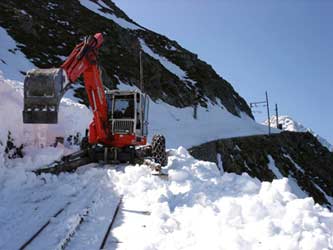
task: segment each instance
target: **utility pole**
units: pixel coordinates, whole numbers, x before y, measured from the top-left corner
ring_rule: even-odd
[[[140,66],[140,88],[142,92],[143,94],[144,92],[143,78],[143,74],[142,59],[142,51],[141,49],[139,54]]]
[[[275,104],[276,119],[276,128],[279,128],[279,124],[278,111],[278,106],[279,105]]]
[[[271,130],[270,115],[269,104],[268,95],[267,91],[265,92],[266,98],[267,111],[268,119],[268,133],[269,135],[271,134]]]
[[[195,91],[195,98],[193,106],[193,118],[196,119],[197,119],[198,104],[200,99],[199,97],[199,93],[197,89]]]

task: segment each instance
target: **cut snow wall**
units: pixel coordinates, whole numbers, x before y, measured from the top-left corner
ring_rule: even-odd
[[[47,146],[53,144],[57,136],[65,137],[79,133],[84,134],[92,118],[91,112],[84,106],[66,98],[61,101],[58,124],[23,124],[22,114],[23,106],[23,83],[9,80],[5,80],[0,70],[0,115],[1,119],[0,134],[0,141],[4,144],[0,147],[1,153],[5,152],[3,148],[6,144],[9,130],[17,146],[23,144],[26,146],[30,145]]]

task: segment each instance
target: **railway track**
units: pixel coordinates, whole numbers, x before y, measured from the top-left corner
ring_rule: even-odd
[[[118,204],[117,205],[114,215],[111,220],[107,229],[107,230],[104,235],[103,240],[99,248],[100,250],[104,250],[109,236],[113,225],[118,214],[122,201],[122,197],[121,197]]]
[[[12,233],[3,235],[0,241],[0,249],[23,250],[66,249],[72,249],[72,242],[80,235],[80,231],[86,227],[94,228],[94,222],[99,225],[100,240],[97,245],[100,245],[110,222],[113,218],[115,209],[118,205],[120,198],[116,196],[112,185],[106,176],[104,171],[98,171],[82,179],[83,182],[80,188],[75,188],[76,192],[66,191],[70,186],[66,187],[71,181],[65,181],[63,186],[53,190],[53,186],[46,192],[42,192],[48,199],[39,199],[41,195],[36,196],[38,199],[33,203],[27,203],[23,197],[22,213],[16,213],[16,218],[11,224],[10,221],[0,227],[11,229]],[[98,246],[90,249],[99,249]]]
[[[51,223],[51,218],[55,218],[62,213],[65,209],[70,203],[69,201],[65,206],[58,211],[44,224],[26,241],[19,247],[19,250],[24,250],[35,238],[39,236],[44,229]]]
[[[149,212],[123,208],[123,197],[117,197],[113,190],[113,186],[101,179],[105,173],[102,173],[91,176],[84,186],[76,193],[71,195],[71,199],[64,200],[57,198],[45,201],[41,200],[42,202],[38,209],[32,213],[28,212],[29,217],[25,220],[22,216],[24,223],[20,223],[16,226],[18,234],[24,237],[14,237],[14,242],[8,238],[7,244],[5,240],[3,246],[9,246],[4,249],[28,250],[50,249],[59,250],[72,250],[113,249],[116,244],[127,242],[127,239],[120,240],[116,237],[114,237],[113,228],[118,228],[119,224],[124,213],[138,213],[142,215],[149,215]],[[34,221],[38,221],[38,224],[33,224]],[[35,217],[39,219],[30,219]],[[53,202],[56,206],[52,206]],[[121,212],[121,216],[117,216]]]
[[[86,222],[89,221],[89,215],[95,203],[94,200],[91,205],[82,209],[80,213],[76,214],[73,222],[69,229],[61,240],[58,240],[58,243],[54,245],[52,249],[59,250],[71,249],[70,244],[73,239],[75,239],[75,235],[79,233],[81,227],[83,227]],[[38,243],[35,243],[40,236],[39,242],[47,240],[47,237],[43,236],[53,224],[53,222],[67,211],[73,203],[67,202],[65,206],[58,211],[45,223],[27,240],[19,247],[19,250],[33,250],[42,249]],[[103,224],[107,225],[104,231],[100,236],[100,243],[99,247],[95,248],[97,250],[104,249],[116,217],[119,211],[122,200],[121,196],[118,201],[115,205],[115,209],[111,217]]]

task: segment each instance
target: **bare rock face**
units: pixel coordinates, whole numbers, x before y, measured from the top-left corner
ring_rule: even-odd
[[[317,203],[333,208],[332,200],[333,194],[333,154],[316,139],[311,133],[289,132],[284,132],[268,136],[266,135],[226,139],[210,142],[190,149],[190,153],[198,159],[210,161],[218,163],[217,157],[221,157],[224,171],[229,172],[234,172],[239,174],[246,172],[253,177],[255,177],[262,181],[271,181],[276,178],[286,177],[295,182],[303,192],[310,196],[312,196]],[[275,165],[281,176],[277,176],[272,170],[271,164]]]
[[[199,59],[197,55],[183,48],[176,42],[170,40],[166,37],[144,28],[132,20],[110,0],[91,0],[84,1],[83,5],[77,0],[53,0],[49,1],[39,0],[22,1],[18,0],[9,0],[0,2],[0,26],[6,29],[9,34],[17,43],[20,50],[37,66],[43,68],[54,67],[61,64],[64,59],[83,36],[100,32],[104,33],[105,41],[100,51],[99,61],[103,74],[104,84],[110,88],[114,88],[121,82],[126,84],[139,86],[139,52],[143,46],[147,47],[143,54],[143,59],[145,90],[153,100],[159,99],[173,106],[182,107],[197,105],[207,106],[208,101],[219,105],[235,115],[239,116],[241,112],[253,117],[250,109],[242,97],[238,95],[230,84],[215,72],[211,66]],[[76,92],[77,96],[81,97],[82,101],[87,104],[84,90],[79,88]],[[182,72],[183,76],[171,69],[175,67]]]

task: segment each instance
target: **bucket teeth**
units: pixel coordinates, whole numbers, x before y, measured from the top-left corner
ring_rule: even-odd
[[[23,119],[24,123],[39,124],[56,124],[58,121],[58,112],[54,111],[23,111]]]
[[[39,123],[50,124],[57,123],[58,111],[58,107],[61,99],[64,93],[63,86],[65,80],[63,74],[62,69],[56,68],[50,69],[36,69],[28,72],[25,79],[24,84],[24,99],[23,122],[26,123]]]

